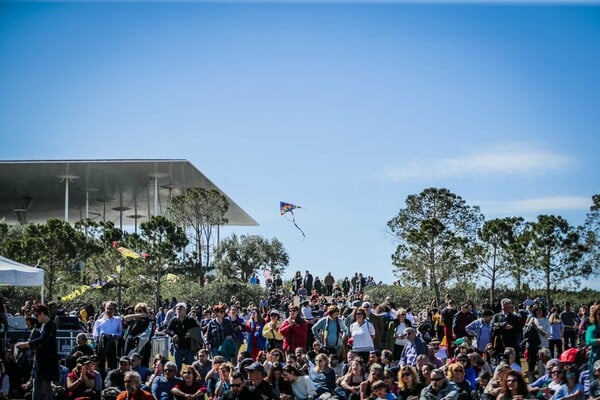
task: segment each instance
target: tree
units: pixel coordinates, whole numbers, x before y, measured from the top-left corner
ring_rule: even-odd
[[[81,259],[79,251],[84,245],[85,241],[84,236],[68,223],[60,219],[52,218],[41,224],[30,224],[25,227],[19,246],[20,250],[19,254],[13,254],[15,260],[21,262],[32,265],[38,265],[46,271],[45,282],[48,298],[52,299],[59,278],[69,279],[73,272],[77,272]]]
[[[492,304],[495,298],[495,289],[497,281],[503,277],[508,275],[511,268],[513,259],[511,249],[519,239],[525,225],[523,218],[517,217],[508,217],[493,219],[485,222],[477,234],[479,240],[474,247],[474,254],[477,260],[481,274],[490,281],[490,304]]]
[[[234,234],[232,236],[223,240],[218,247],[215,254],[215,265],[221,276],[230,279],[238,279],[246,283],[252,275],[262,268],[268,268],[272,273],[283,271],[283,267],[288,265],[289,261],[289,257],[282,244],[275,238],[267,240],[260,236],[252,235],[243,235],[239,237]]]
[[[600,194],[596,194],[592,198],[593,203],[586,217],[585,223],[580,229],[582,240],[586,249],[586,252],[582,258],[582,263],[581,267],[584,274],[589,275],[598,275],[600,272]]]
[[[580,243],[579,233],[574,228],[570,226],[566,220],[559,216],[549,215],[541,215],[537,217],[537,222],[531,223],[531,257],[532,267],[541,275],[546,291],[547,301],[551,302],[551,290],[572,282],[577,283],[577,278],[584,276],[579,262],[583,255],[585,250],[584,246]]]
[[[109,274],[107,274],[107,268],[113,268],[117,263],[119,256],[113,247],[113,242],[118,242],[123,236],[123,231],[115,227],[113,222],[107,221],[96,222],[89,219],[83,219],[74,224],[75,229],[83,235],[85,239],[83,246],[79,249],[80,257],[82,261],[81,276],[81,283],[88,284],[96,280],[106,280]]]
[[[182,195],[172,198],[168,210],[168,214],[175,223],[189,232],[190,242],[194,247],[194,252],[196,257],[200,283],[203,283],[206,272],[210,270],[211,247],[212,237],[216,229],[226,224],[228,221],[225,215],[229,208],[229,203],[226,197],[222,193],[215,189],[210,190],[198,187],[187,188],[187,191]]]
[[[161,280],[166,274],[174,269],[180,258],[180,253],[188,243],[187,237],[182,229],[163,216],[155,216],[140,225],[141,235],[129,235],[127,240],[132,248],[143,250],[149,254],[149,258],[146,260],[149,272],[154,275],[155,283],[155,292],[156,310],[160,306],[161,284]]]
[[[429,286],[434,289],[436,300],[440,305],[442,287],[448,283],[474,271],[477,267],[470,254],[469,247],[474,241],[477,231],[484,219],[477,206],[468,206],[462,198],[446,189],[429,188],[417,195],[409,195],[406,200],[406,208],[400,210],[397,215],[386,224],[399,243],[396,252],[391,256],[398,276],[406,281],[419,282],[425,287]]]

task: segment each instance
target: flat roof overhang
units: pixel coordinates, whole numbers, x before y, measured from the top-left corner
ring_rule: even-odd
[[[187,160],[135,160],[125,159],[107,160],[0,161],[0,221],[10,224],[27,223],[42,223],[51,218],[65,219],[66,192],[68,195],[68,221],[74,222],[86,217],[86,210],[89,218],[96,221],[112,221],[117,226],[136,226],[140,223],[149,219],[156,209],[159,215],[165,214],[170,197],[183,194],[187,188],[198,187],[217,190],[227,197],[230,204],[227,215],[228,225],[245,226],[259,225],[239,206]]]

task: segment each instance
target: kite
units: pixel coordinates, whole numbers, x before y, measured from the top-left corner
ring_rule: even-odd
[[[300,208],[302,207],[293,204],[284,202],[280,202],[280,212],[281,216],[285,216],[284,215],[289,212],[291,214],[292,218],[291,220],[299,231],[301,232],[305,239],[305,235],[301,228],[296,224],[295,217],[293,211],[295,209]]]
[[[117,241],[113,241],[113,248],[115,248],[123,257],[135,259],[142,258],[146,259],[150,255],[146,253],[138,253],[128,248],[120,246],[119,247]]]

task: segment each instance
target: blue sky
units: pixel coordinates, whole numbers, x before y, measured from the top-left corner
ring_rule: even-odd
[[[261,224],[256,228],[236,228],[226,230],[279,238],[290,254],[289,272],[310,269],[321,277],[330,271],[338,278],[359,271],[385,281],[394,279],[390,257],[396,245],[386,231],[386,223],[403,207],[406,196],[432,186],[448,188],[482,210],[486,217],[521,216],[530,220],[543,213],[562,215],[574,226],[582,223],[600,183],[598,156],[600,140],[600,3],[569,5],[559,3],[483,2],[416,4],[400,2],[249,3],[161,2],[4,2],[0,4],[0,159],[187,158]],[[295,216],[306,235],[305,241],[291,223],[280,217],[278,207],[281,200],[304,206]],[[600,290],[600,280],[588,282]]]

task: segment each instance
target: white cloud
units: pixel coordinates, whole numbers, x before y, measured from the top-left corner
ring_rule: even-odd
[[[478,203],[482,211],[486,215],[511,215],[534,214],[572,210],[582,210],[587,211],[591,205],[591,197],[577,196],[558,196],[554,197],[547,197],[509,201],[497,202],[482,202]]]
[[[516,150],[505,149],[495,152],[484,152],[477,154],[454,158],[447,158],[436,160],[414,160],[403,166],[390,168],[381,175],[383,179],[397,182],[414,179],[437,179],[494,176],[509,176],[523,174],[541,174],[565,168],[573,163],[573,159],[564,155],[536,150]]]

